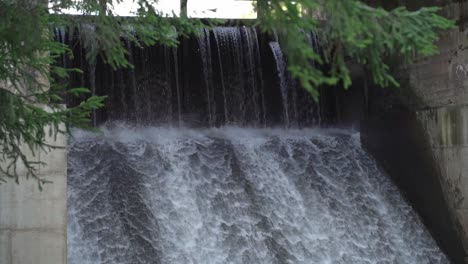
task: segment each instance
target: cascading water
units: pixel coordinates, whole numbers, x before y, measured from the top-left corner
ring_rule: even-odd
[[[402,197],[397,189],[361,147],[358,133],[346,130],[291,129],[332,123],[334,105],[326,100],[328,90],[321,93],[321,102],[314,103],[308,94],[291,80],[277,36],[261,35],[252,27],[222,27],[203,31],[198,36],[182,40],[179,48],[157,47],[141,48],[128,44],[128,57],[134,68],[127,70],[114,70],[99,60],[91,64],[87,62],[83,48],[73,44],[74,58],[63,58],[63,65],[85,69],[84,76],[71,76],[72,86],[91,87],[94,93],[109,95],[105,108],[94,113],[96,124],[106,123],[100,135],[77,131],[69,149],[68,236],[68,264],[123,264],[146,263],[177,264],[226,264],[377,263],[449,263],[415,213]],[[56,35],[65,43],[76,41],[74,33],[59,29]],[[320,47],[315,35],[309,34],[310,44],[320,53]],[[265,126],[281,126],[289,129],[272,129]]]
[[[67,32],[62,29],[56,29],[57,38],[73,47],[74,57],[64,59],[63,65],[85,70],[84,75],[72,74],[71,87],[92,87],[95,94],[108,96],[105,108],[94,113],[95,123],[100,124],[110,121],[126,121],[142,125],[209,126],[235,125],[257,127],[273,126],[300,127],[322,124],[322,114],[318,111],[321,103],[315,103],[310,95],[293,82],[288,74],[279,42],[271,42],[273,37],[262,33],[260,35],[254,27],[217,27],[210,30],[202,30],[199,35],[183,40],[178,48],[156,46],[141,48],[126,42],[129,62],[135,66],[130,69],[114,70],[99,59],[91,64],[86,61],[86,50],[81,46],[77,33]],[[69,104],[73,105],[77,103],[70,99]]]
[[[214,117],[216,116],[216,112],[211,103],[214,101],[213,95],[214,93],[213,89],[214,89],[212,79],[213,72],[212,67],[211,60],[210,31],[207,29],[203,29],[201,36],[197,39],[200,49],[201,56],[203,67],[203,74],[204,80],[203,84],[206,90],[206,95],[208,118],[208,124],[210,127],[214,125]]]
[[[214,129],[127,128],[117,126],[111,129],[105,129],[101,136],[80,132],[75,133],[75,141],[71,144],[69,166],[69,219],[68,242],[70,264],[108,264],[149,263],[186,264],[237,263],[241,264],[300,263],[409,263],[449,263],[411,208],[404,200],[395,186],[380,172],[375,163],[360,146],[359,134],[345,130],[301,130],[226,128]]]
[[[282,51],[278,42],[270,42],[269,44],[274,56],[276,64],[279,79],[280,85],[281,94],[282,98],[282,102],[284,111],[284,121],[287,127],[291,126],[290,125],[289,109],[288,96],[288,89],[286,79],[286,64],[285,64]]]

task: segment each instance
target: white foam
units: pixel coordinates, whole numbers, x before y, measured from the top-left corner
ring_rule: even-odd
[[[137,128],[120,125],[111,129],[104,127],[101,136],[77,131],[70,150],[69,233],[69,263],[166,263],[170,264],[265,263],[449,263],[446,258],[392,182],[381,173],[373,160],[361,147],[358,133],[351,130],[338,130],[304,129],[300,130],[268,129],[253,129],[230,127],[205,129]]]

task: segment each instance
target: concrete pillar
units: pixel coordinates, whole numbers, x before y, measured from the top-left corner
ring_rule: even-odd
[[[48,165],[39,167],[39,175],[54,183],[44,185],[42,193],[38,188],[37,182],[31,179],[27,181],[24,175],[25,171],[20,169],[20,185],[16,184],[13,180],[0,185],[0,264],[61,264],[67,262],[67,233],[67,149],[63,149],[55,149],[48,153],[39,152],[35,157],[31,155],[31,159],[43,161]],[[66,136],[60,135],[55,142],[51,137],[47,139],[48,143],[57,146],[66,147]]]

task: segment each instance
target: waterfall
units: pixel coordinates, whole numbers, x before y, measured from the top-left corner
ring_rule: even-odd
[[[286,67],[282,51],[278,42],[270,42],[269,44],[274,56],[275,61],[277,69],[278,78],[280,82],[280,88],[281,92],[284,120],[286,127],[290,126],[289,104],[288,99],[288,91]]]
[[[89,82],[90,88],[92,95],[96,95],[96,63],[94,62],[90,62],[88,66],[89,66]],[[91,119],[92,117],[93,126],[97,126],[97,120],[96,111],[97,110],[93,109]]]
[[[257,66],[258,64],[258,67],[256,67],[257,71],[258,79],[259,82],[257,87],[259,88],[260,98],[261,102],[262,124],[263,127],[267,126],[266,125],[266,110],[264,86],[264,81],[263,74],[261,69],[262,61],[260,54],[260,48],[258,36],[256,29],[252,29],[253,36],[255,60]]]
[[[259,126],[261,122],[260,113],[261,113],[259,103],[260,102],[258,85],[256,80],[258,78],[256,69],[259,65],[256,60],[255,52],[259,52],[255,48],[255,43],[257,40],[252,32],[256,30],[255,29],[244,27],[241,28],[242,41],[243,45],[243,52],[246,59],[244,61],[244,66],[246,78],[246,84],[245,88],[248,95],[247,106],[247,111],[253,113],[252,122],[254,126]]]
[[[97,80],[90,84],[75,72],[70,79],[71,87],[92,87],[98,95],[108,95],[106,107],[94,113],[96,125],[115,121],[136,122],[143,125],[168,125],[173,124],[197,127],[202,126],[217,127],[225,125],[234,125],[254,127],[281,126],[291,127],[317,125],[317,120],[322,124],[328,125],[322,120],[335,120],[332,116],[323,118],[317,109],[322,102],[316,104],[310,95],[298,86],[286,71],[287,61],[278,42],[271,42],[273,36],[263,33],[257,33],[256,27],[219,27],[201,30],[200,34],[181,40],[179,47],[152,46],[136,45],[126,41],[127,57],[133,68],[116,70],[99,59],[95,62],[88,62],[85,55],[87,51],[80,39],[69,34],[68,39],[64,29],[57,28],[55,32],[57,39],[71,47],[75,55],[69,59],[63,58],[62,65],[86,70],[84,76],[95,75]],[[72,105],[79,101],[70,99],[67,104]],[[95,67],[89,67],[90,63],[95,63]]]
[[[404,264],[449,263],[415,213],[402,197],[395,185],[381,172],[375,162],[361,147],[358,133],[349,130],[289,129],[252,129],[229,127],[216,129],[133,128],[117,125],[106,128],[99,135],[76,131],[69,150],[68,207],[68,264],[119,264],[142,263],[181,264],[211,264],[332,263],[395,263]]]
[[[179,73],[178,58],[176,49],[173,49],[173,55],[175,74],[176,91],[178,110],[178,126],[181,127],[182,125],[183,120],[182,119],[182,112],[181,93],[180,88]]]
[[[260,51],[256,47],[258,40],[252,32],[256,29],[245,27],[238,28],[236,27],[226,27],[224,28],[215,28],[213,32],[216,44],[221,84],[223,92],[225,112],[231,113],[226,123],[233,123],[241,125],[250,124],[257,127],[261,122],[261,110],[259,106],[260,101],[259,94],[260,81],[257,69],[262,67],[256,57],[260,56]]]
[[[222,27],[214,29],[214,33],[218,41],[221,48],[219,58],[221,59],[220,64],[225,86],[226,108],[228,113],[229,123],[243,125],[246,120],[246,97],[244,85],[245,84],[244,65],[243,67],[244,53],[242,47],[240,29],[236,27]]]
[[[197,39],[199,46],[203,69],[204,84],[206,92],[206,101],[208,116],[208,122],[209,126],[213,126],[216,118],[215,107],[213,104],[214,101],[212,88],[213,89],[212,71],[211,56],[210,33],[208,29],[203,29],[201,34]]]
[[[227,106],[227,96],[225,84],[224,75],[223,65],[222,61],[221,50],[220,36],[219,38],[217,30],[214,30],[213,32],[216,45],[217,54],[218,60],[219,72],[221,85],[222,91],[223,103],[224,117],[224,121],[226,124],[230,122],[229,121]]]
[[[139,93],[137,87],[136,75],[134,69],[130,69],[129,71],[129,75],[131,91],[130,93],[131,97],[131,103],[133,110],[132,115],[132,119],[139,123],[141,122],[142,114],[140,110],[140,106]],[[127,49],[129,53],[128,55],[130,64],[134,65],[135,63],[133,48],[128,41],[126,41]]]
[[[93,122],[102,128],[99,134],[75,130],[69,146],[68,173],[68,264],[308,264],[312,263],[367,264],[387,263],[410,264],[449,263],[417,215],[398,190],[361,146],[359,133],[345,129],[313,129],[309,127],[330,124],[339,113],[339,105],[332,88],[321,90],[321,101],[317,103],[287,73],[287,64],[276,32],[272,35],[259,32],[253,27],[216,27],[182,40],[179,47],[154,46],[143,47],[127,42],[128,58],[135,68],[114,70],[99,60],[91,62],[86,60],[86,51],[72,33],[57,28],[55,33],[61,42],[73,46],[74,58],[63,58],[63,65],[84,69],[86,74],[70,76],[72,88],[89,85],[94,94],[109,95],[106,107],[93,113]],[[320,53],[323,46],[315,33],[304,33],[314,50]]]
[[[172,48],[168,47],[164,47],[164,62],[165,66],[164,66],[166,70],[165,73],[166,86],[171,88],[168,89],[167,99],[166,99],[169,105],[168,114],[169,123],[172,123],[173,119],[174,108],[173,106],[172,99],[173,95],[172,82],[172,77],[171,72],[172,66],[171,62]],[[178,89],[176,89],[176,95],[178,98]],[[174,62],[176,59],[175,57]]]

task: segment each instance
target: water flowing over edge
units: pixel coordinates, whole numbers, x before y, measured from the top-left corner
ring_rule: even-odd
[[[234,127],[202,129],[148,128],[131,128],[118,125],[113,128],[104,128],[102,136],[78,131],[70,147],[69,232],[69,263],[296,263],[448,263],[447,259],[437,246],[413,210],[404,200],[396,187],[377,167],[374,160],[360,147],[359,134],[352,130],[329,129],[250,129]]]
[[[285,127],[305,127],[313,125],[331,124],[336,117],[329,109],[335,109],[335,101],[327,99],[327,93],[332,93],[331,89],[323,89],[320,102],[315,102],[311,96],[294,81],[287,70],[287,63],[282,52],[280,42],[274,41],[274,37],[258,31],[256,27],[215,27],[210,30],[204,29],[198,34],[182,40],[178,47],[156,46],[144,47],[136,46],[125,40],[129,62],[135,66],[131,69],[114,69],[98,58],[97,61],[87,61],[86,48],[82,46],[77,30],[68,30],[57,28],[55,33],[58,40],[72,49],[73,56],[63,56],[59,63],[66,68],[83,68],[84,74],[71,73],[70,87],[90,87],[94,95],[108,95],[105,107],[93,112],[93,123],[99,125],[109,121],[125,121],[143,125],[158,125],[170,123],[176,126],[211,127],[228,125],[262,127],[281,125]],[[317,49],[321,48],[318,40],[313,33],[306,34],[310,40],[310,45]],[[77,105],[82,98],[78,99],[68,96],[66,101],[70,105]]]

